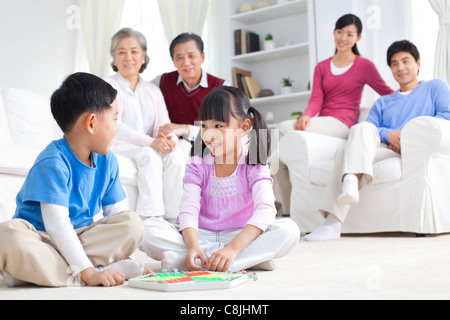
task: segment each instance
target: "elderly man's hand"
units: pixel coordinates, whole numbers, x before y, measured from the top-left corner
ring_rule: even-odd
[[[169,123],[159,128],[159,132],[161,135],[161,133],[166,136],[171,134],[175,134],[176,136],[189,135],[190,131],[190,130],[188,125],[184,125],[176,124]]]

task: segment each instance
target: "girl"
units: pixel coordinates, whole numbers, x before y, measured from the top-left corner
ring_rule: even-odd
[[[221,87],[213,90],[204,100],[199,111],[199,118],[202,124],[201,143],[193,146],[191,163],[187,165],[183,188],[184,192],[180,208],[179,229],[160,219],[151,219],[146,221],[147,238],[141,248],[153,259],[162,261],[162,268],[170,270],[175,268],[192,271],[200,270],[202,266],[211,271],[230,271],[234,272],[252,267],[257,269],[274,270],[273,259],[283,256],[292,250],[298,243],[300,232],[296,224],[290,219],[275,220],[276,214],[272,184],[267,164],[268,151],[270,146],[270,139],[266,124],[257,110],[251,106],[248,97],[239,89],[232,87]],[[250,146],[242,146],[249,135]]]
[[[361,57],[357,44],[361,40],[363,27],[360,19],[351,13],[341,17],[336,23],[334,33],[334,40],[336,48],[334,56],[319,63],[315,69],[312,93],[309,103],[303,115],[296,120],[287,121],[280,124],[280,138],[285,134],[293,130],[308,131],[333,136],[344,139],[348,138],[350,128],[358,122],[361,100],[364,86],[368,85],[382,96],[395,93],[384,81],[373,63],[369,60]],[[288,214],[290,210],[290,204],[291,188],[288,167],[283,163],[279,162],[279,157],[276,152],[270,161],[280,165],[274,166],[271,173],[279,190],[284,213]]]

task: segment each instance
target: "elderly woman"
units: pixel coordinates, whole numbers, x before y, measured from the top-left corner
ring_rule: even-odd
[[[118,92],[119,115],[118,120],[118,132],[112,148],[115,153],[130,158],[136,165],[138,173],[137,181],[139,194],[136,212],[144,219],[148,217],[163,216],[168,220],[175,220],[178,214],[178,208],[182,193],[182,180],[185,169],[185,156],[182,150],[176,147],[178,138],[173,135],[164,135],[159,132],[160,128],[170,122],[164,99],[159,88],[153,84],[142,80],[139,74],[145,70],[149,62],[146,39],[141,33],[128,28],[119,31],[113,36],[111,45],[112,67],[116,74],[106,79]]]
[[[200,128],[193,126],[198,119],[198,113],[202,102],[206,95],[216,87],[227,85],[224,80],[211,75],[205,72],[201,67],[205,61],[204,44],[202,40],[198,35],[191,33],[183,33],[176,37],[172,42],[170,46],[170,54],[175,67],[177,70],[170,73],[166,73],[156,78],[152,82],[161,88],[166,104],[171,122],[160,129],[163,134],[175,133],[178,136],[188,136],[190,141],[195,140]]]

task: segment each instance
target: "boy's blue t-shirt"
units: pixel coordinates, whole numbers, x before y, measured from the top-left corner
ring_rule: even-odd
[[[88,167],[79,160],[72,151],[65,138],[52,142],[37,158],[16,198],[17,209],[13,219],[22,219],[28,221],[38,230],[45,231],[40,206],[40,202],[63,206],[69,209],[70,220],[75,229],[91,225],[95,215],[99,213],[102,207],[114,204],[125,199],[126,195],[119,179],[119,171],[117,159],[111,151],[108,155],[92,154],[93,167]]]
[[[407,95],[403,95],[399,92],[383,97],[376,101],[371,111],[367,120],[370,123],[374,124],[377,128],[382,142],[389,144],[387,137],[390,131],[395,130],[401,131],[408,122],[415,118],[423,116],[427,116],[450,120],[450,90],[447,84],[441,80],[436,79],[429,81],[422,81],[412,92]]]

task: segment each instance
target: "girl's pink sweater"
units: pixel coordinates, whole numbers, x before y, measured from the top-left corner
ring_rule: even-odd
[[[376,92],[382,96],[395,93],[384,81],[375,66],[370,60],[357,56],[352,67],[348,71],[341,75],[336,76],[331,73],[331,58],[319,63],[315,69],[312,95],[304,114],[308,116],[313,117],[319,114],[319,116],[331,116],[346,124],[350,128],[358,122],[360,111],[360,106],[363,89],[366,84],[373,88]]]

